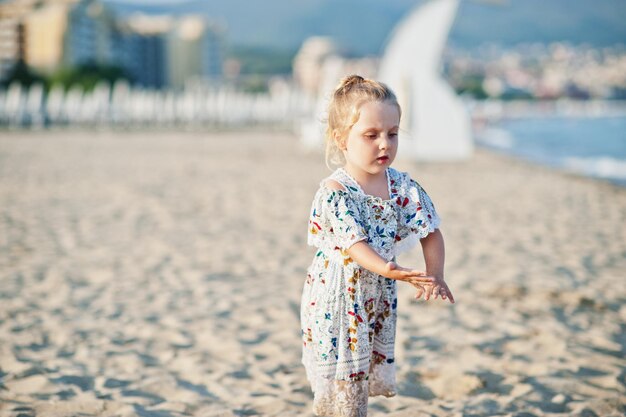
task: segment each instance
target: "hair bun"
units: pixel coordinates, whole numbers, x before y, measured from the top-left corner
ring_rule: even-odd
[[[336,89],[335,94],[345,94],[350,90],[356,85],[364,83],[365,79],[361,76],[353,74],[347,76],[342,79]]]

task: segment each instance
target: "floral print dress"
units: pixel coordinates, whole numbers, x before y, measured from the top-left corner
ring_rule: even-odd
[[[439,226],[440,220],[430,199],[421,186],[406,174],[391,168],[386,170],[390,200],[386,200],[365,194],[358,183],[341,167],[321,183],[313,201],[309,221],[308,244],[316,247],[317,251],[308,270],[302,295],[301,320],[303,343],[303,363],[314,394],[313,410],[316,415],[362,417],[367,415],[368,396],[384,395],[388,397],[396,394],[394,348],[397,311],[396,281],[381,276],[361,267],[347,255],[347,249],[358,241],[365,241],[383,258],[390,261],[399,253],[410,248]],[[331,189],[326,185],[329,178],[343,185],[344,190]]]

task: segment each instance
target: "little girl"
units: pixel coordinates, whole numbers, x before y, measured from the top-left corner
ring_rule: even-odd
[[[318,249],[309,268],[302,295],[301,318],[303,342],[303,363],[314,394],[313,412],[319,416],[363,417],[367,415],[368,396],[383,395],[389,397],[396,394],[394,348],[397,311],[396,281],[404,281],[418,288],[416,297],[455,300],[443,277],[444,244],[442,235],[438,228],[440,220],[430,199],[422,187],[407,174],[389,167],[396,157],[401,110],[394,94],[385,84],[354,75],[344,78],[334,92],[328,110],[326,160],[343,166],[322,182],[314,198],[309,221],[308,243]],[[394,262],[397,254],[414,246],[419,241],[422,246],[427,272],[402,267]]]

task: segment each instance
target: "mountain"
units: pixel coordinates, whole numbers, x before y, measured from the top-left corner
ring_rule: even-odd
[[[473,47],[481,43],[494,41],[506,45],[537,42],[544,43],[566,41],[575,44],[586,43],[597,46],[607,46],[626,43],[626,2],[621,0],[510,0],[498,2],[502,5],[495,6],[490,2],[462,2],[454,25],[450,35],[450,42],[463,47]]]
[[[171,13],[176,14],[199,13],[226,25],[228,34],[227,38],[231,44],[290,50],[296,50],[307,37],[315,35],[333,36],[346,54],[379,54],[393,28],[412,8],[425,2],[417,0],[199,0],[162,2],[158,3],[139,0],[105,0],[120,15],[141,11],[151,14]],[[463,0],[449,38],[452,44],[462,48],[472,48],[486,42],[500,43],[505,46],[525,42],[540,42],[565,41],[576,44],[585,43],[602,46],[626,43],[626,0]]]

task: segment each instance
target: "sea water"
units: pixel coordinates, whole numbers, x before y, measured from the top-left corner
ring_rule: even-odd
[[[567,116],[534,117],[504,120],[476,134],[477,144],[555,168],[588,176],[605,179],[622,186],[626,187],[626,115],[614,116],[575,117]]]

